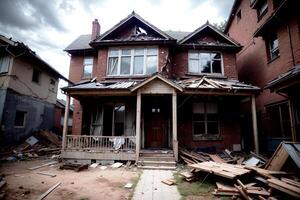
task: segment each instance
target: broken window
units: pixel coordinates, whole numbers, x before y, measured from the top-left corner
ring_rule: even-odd
[[[107,75],[121,76],[128,75],[140,75],[151,74],[157,71],[158,61],[158,49],[156,48],[120,48],[118,49],[110,49],[108,54],[109,56]]]
[[[269,52],[269,60],[272,60],[276,58],[280,55],[279,52],[279,44],[278,39],[276,34],[275,34],[271,36],[270,36],[268,40],[267,40]]]
[[[14,124],[15,127],[20,128],[25,127],[25,123],[26,115],[27,112],[23,111],[18,111],[17,109],[16,114]]]
[[[258,1],[257,5],[255,7],[257,11],[258,20],[259,20],[267,13],[268,9],[268,5],[267,0],[261,0],[263,1]]]
[[[86,57],[84,58],[83,69],[83,78],[90,78],[92,77],[93,61],[93,57]]]
[[[0,55],[0,73],[6,73],[8,72],[10,57],[8,56]]]
[[[40,77],[41,71],[37,69],[34,68],[33,70],[32,81],[36,83],[39,83],[40,79]]]
[[[103,110],[103,135],[106,136],[120,136],[124,135],[125,131],[125,104],[110,104],[108,105],[104,105]]]
[[[218,112],[218,108],[216,103],[208,102],[201,102],[197,103],[193,103],[193,134],[196,135],[214,134],[213,135],[219,134],[219,129]]]
[[[194,51],[190,51],[189,54],[189,60],[188,71],[189,73],[198,74],[222,74],[222,63],[221,54],[219,53],[202,52]]]

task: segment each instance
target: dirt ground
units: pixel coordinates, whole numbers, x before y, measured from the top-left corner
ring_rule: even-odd
[[[4,175],[7,182],[6,186],[1,190],[6,192],[5,199],[13,200],[36,199],[42,194],[57,183],[60,182],[62,183],[44,199],[49,200],[58,200],[62,199],[67,200],[71,199],[74,200],[90,200],[107,199],[112,200],[129,199],[132,194],[133,190],[124,188],[125,184],[133,181],[138,178],[139,172],[134,168],[130,169],[126,169],[123,167],[117,169],[113,169],[109,167],[107,169],[103,170],[98,167],[96,168],[92,168],[79,172],[75,172],[71,170],[62,170],[58,169],[59,165],[49,166],[34,170],[28,170],[28,168],[47,163],[54,160],[36,160],[34,161],[25,161],[6,163],[0,163],[0,174]],[[51,177],[37,174],[37,172],[46,172],[56,174],[56,177]]]

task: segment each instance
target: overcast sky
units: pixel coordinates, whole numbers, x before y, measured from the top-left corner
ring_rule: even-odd
[[[145,19],[162,30],[187,31],[192,31],[199,27],[208,20],[211,23],[218,23],[227,19],[234,0],[0,0],[0,34],[22,42],[26,44],[47,62],[65,76],[68,77],[70,59],[67,53],[62,50],[81,34],[90,34],[92,21],[96,18],[99,20],[102,33],[130,14],[133,10]],[[62,97],[59,90],[59,98]],[[61,83],[60,86],[64,85],[66,83]]]

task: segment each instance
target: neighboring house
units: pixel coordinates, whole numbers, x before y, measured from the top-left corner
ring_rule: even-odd
[[[67,79],[50,66],[24,44],[5,37],[0,34],[0,105],[1,141],[7,144],[11,144],[27,138],[33,131],[41,129],[52,129],[54,120],[54,107],[56,102],[59,78],[66,80]]]
[[[63,88],[66,94],[76,99],[74,110],[72,135],[65,135],[62,154],[64,158],[91,159],[130,160],[138,161],[151,151],[163,153],[166,151],[153,151],[164,149],[171,153],[174,160],[178,160],[178,146],[197,149],[209,150],[221,150],[227,148],[237,150],[241,150],[240,124],[240,102],[252,99],[252,107],[255,115],[255,96],[261,89],[239,82],[237,76],[235,55],[241,48],[238,43],[222,33],[208,23],[190,33],[183,32],[161,31],[134,12],[103,34],[99,34],[100,26],[96,19],[93,23],[92,35],[81,35],[65,49],[71,56],[69,79],[76,84]],[[256,132],[256,120],[253,125]]]
[[[55,106],[54,124],[54,132],[58,134],[62,134],[63,130],[64,114],[65,113],[66,101],[62,99],[57,99]],[[68,134],[71,134],[73,121],[73,112],[74,108],[73,105],[70,105],[69,115],[68,120]]]
[[[300,131],[300,104],[298,90],[300,86],[296,87],[296,82],[299,81],[299,76],[294,76],[299,73],[300,53],[300,18],[297,1],[287,0],[235,0],[225,32],[237,41],[243,46],[242,50],[237,54],[237,64],[239,80],[265,88],[256,100],[258,110],[259,136],[263,150],[268,151],[274,150],[279,143],[284,140],[291,140],[296,141]],[[293,96],[289,102],[286,93]],[[282,84],[285,84],[284,89]],[[245,120],[248,119],[246,115]]]

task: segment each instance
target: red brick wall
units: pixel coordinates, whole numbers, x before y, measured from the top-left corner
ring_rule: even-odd
[[[174,53],[173,58],[173,62],[172,75],[176,77],[183,77],[187,76],[188,70],[188,50],[186,49],[184,50],[180,50]],[[222,52],[223,61],[224,75],[231,79],[237,79],[238,77],[237,78],[236,60],[235,53],[227,52]]]

